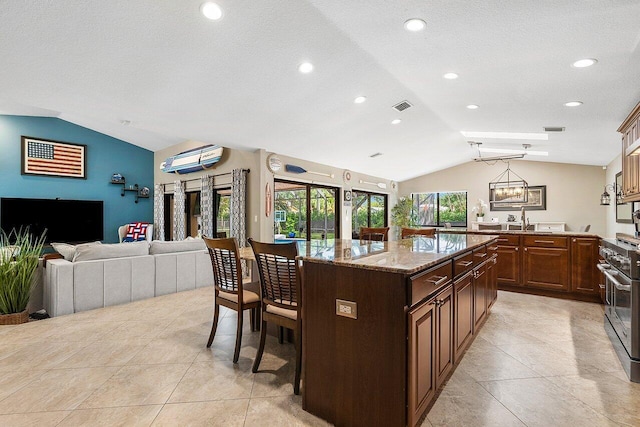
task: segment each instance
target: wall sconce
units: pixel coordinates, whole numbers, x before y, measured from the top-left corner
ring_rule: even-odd
[[[606,206],[610,205],[611,197],[608,191],[613,192],[616,196],[616,204],[619,205],[623,204],[623,198],[622,191],[616,191],[616,186],[615,182],[612,184],[606,184],[604,188],[604,192],[602,193],[600,201],[600,205]]]

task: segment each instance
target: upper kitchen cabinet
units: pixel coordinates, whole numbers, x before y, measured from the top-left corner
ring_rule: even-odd
[[[640,102],[631,112],[618,129],[622,136],[622,163],[623,197],[624,202],[636,201],[640,201]]]

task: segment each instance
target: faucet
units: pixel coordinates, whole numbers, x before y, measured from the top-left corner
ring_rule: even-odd
[[[524,231],[525,231],[527,226],[526,223],[525,208],[523,205],[521,208],[521,230]]]

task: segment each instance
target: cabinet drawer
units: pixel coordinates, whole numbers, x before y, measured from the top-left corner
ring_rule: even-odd
[[[501,246],[518,246],[520,243],[520,236],[518,235],[500,235],[498,239],[497,240],[497,244]]]
[[[568,242],[568,237],[554,237],[544,235],[546,236],[524,236],[524,246],[537,247],[548,247],[563,248],[567,248]]]
[[[474,249],[473,252],[473,267],[477,266],[489,258],[489,255],[487,251],[487,247],[486,246],[482,246],[482,247]]]
[[[473,254],[470,250],[470,252],[455,258],[453,262],[454,276],[457,277],[465,273],[473,268],[474,264],[474,259]]]
[[[411,306],[431,295],[435,294],[438,290],[450,283],[452,279],[452,265],[451,261],[448,261],[443,264],[432,268],[424,272],[410,278],[411,291],[410,292],[410,306]]]

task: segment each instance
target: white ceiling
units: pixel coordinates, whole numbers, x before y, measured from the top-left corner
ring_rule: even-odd
[[[225,12],[222,21],[207,21],[199,12],[200,0],[55,0],[0,1],[0,113],[55,116],[156,151],[188,139],[234,148],[266,150],[399,181],[462,163],[478,156],[459,131],[541,132],[543,126],[565,126],[565,134],[552,134],[548,141],[532,141],[532,150],[549,150],[550,156],[529,159],[605,166],[621,151],[617,127],[640,99],[640,0],[478,0],[306,0],[284,1],[216,0]],[[426,20],[427,29],[413,34],[403,29],[404,20],[415,17]],[[571,63],[581,58],[598,58],[598,65],[585,69],[572,68]],[[520,147],[523,141],[483,141],[485,146]],[[390,107],[406,98],[415,106],[399,114]],[[315,64],[314,72],[303,75],[296,68],[304,60]],[[453,71],[461,76],[456,81],[444,80],[442,74]],[[585,104],[571,109],[562,104],[575,99]],[[367,95],[367,103],[353,104],[353,98]],[[479,104],[479,110],[466,110],[467,104]],[[393,118],[402,118],[402,124],[390,125]],[[377,152],[385,154],[372,159],[367,156]]]

